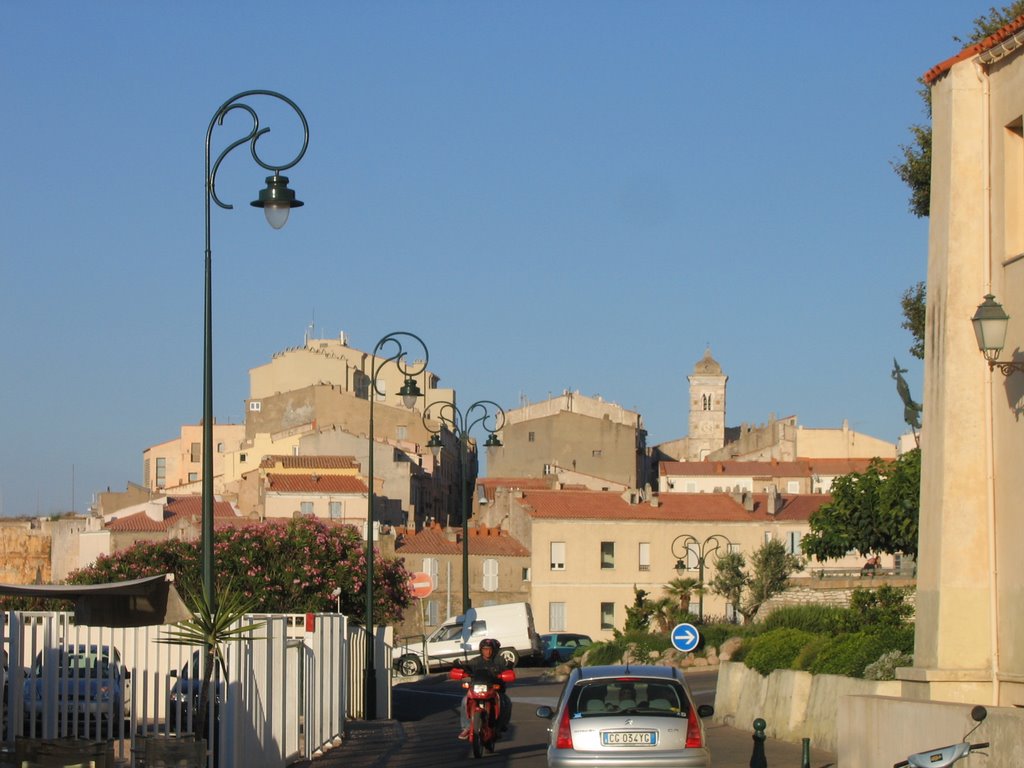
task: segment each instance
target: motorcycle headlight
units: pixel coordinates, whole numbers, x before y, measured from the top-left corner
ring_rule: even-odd
[[[487,694],[489,691],[489,686],[485,684],[476,684],[472,686],[474,694]]]

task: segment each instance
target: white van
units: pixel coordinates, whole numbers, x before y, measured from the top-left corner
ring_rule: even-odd
[[[542,650],[539,636],[536,632],[530,604],[523,602],[472,608],[465,614],[450,618],[424,639],[396,643],[394,650],[395,667],[404,677],[423,673],[426,669],[451,666],[454,661],[467,659],[478,654],[479,641],[485,638],[492,638],[501,642],[500,654],[513,666],[523,659],[540,659]]]

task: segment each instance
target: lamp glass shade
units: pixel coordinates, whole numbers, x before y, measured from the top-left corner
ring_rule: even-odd
[[[1004,346],[1009,317],[991,294],[987,294],[982,304],[978,306],[972,320],[978,346],[988,360],[996,360]]]
[[[273,204],[264,205],[264,211],[266,219],[272,228],[277,229],[281,229],[287,222],[290,211],[290,206]]]

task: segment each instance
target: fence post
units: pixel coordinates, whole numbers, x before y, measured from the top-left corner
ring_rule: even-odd
[[[765,732],[766,726],[765,720],[761,718],[757,718],[753,722],[754,733],[753,738],[754,744],[749,766],[752,768],[768,768],[767,763],[764,746],[766,738]]]

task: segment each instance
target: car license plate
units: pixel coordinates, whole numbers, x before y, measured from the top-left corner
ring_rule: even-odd
[[[606,746],[656,746],[657,742],[657,731],[603,731],[601,734],[602,744]]]

